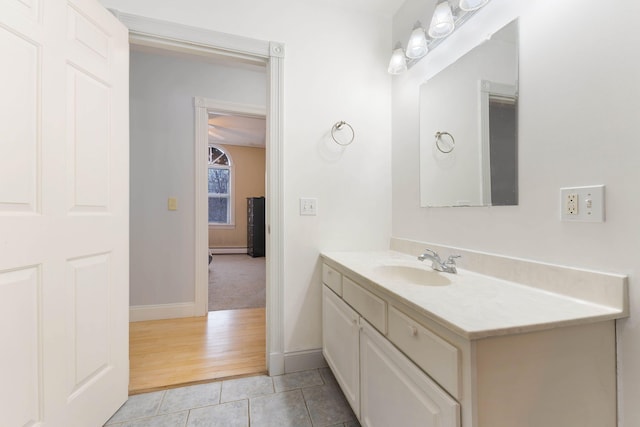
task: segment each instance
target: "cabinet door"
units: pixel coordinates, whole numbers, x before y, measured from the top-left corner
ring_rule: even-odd
[[[324,284],[323,287],[323,354],[335,376],[355,414],[359,417],[360,404],[359,385],[359,315]]]
[[[411,426],[430,427],[460,427],[460,409],[459,404],[366,322],[361,320],[362,330],[360,338],[361,412],[360,422],[365,427]]]

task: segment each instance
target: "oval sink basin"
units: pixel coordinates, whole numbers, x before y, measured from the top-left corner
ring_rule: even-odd
[[[443,286],[451,284],[451,280],[444,275],[433,270],[422,268],[408,266],[394,265],[377,266],[374,270],[377,276],[384,280],[396,282],[407,283],[426,286]]]

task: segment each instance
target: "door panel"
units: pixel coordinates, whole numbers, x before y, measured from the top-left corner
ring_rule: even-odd
[[[0,387],[0,401],[12,410],[3,421],[2,425],[13,426],[24,426],[33,424],[40,419],[40,385],[41,381],[40,368],[40,331],[38,318],[39,310],[39,272],[37,267],[28,267],[17,270],[0,272],[0,313],[3,313],[3,320],[0,324],[0,336],[3,343],[11,343],[12,348],[2,349],[7,363],[0,364],[0,378],[12,387]],[[14,327],[21,324],[20,328]]]
[[[108,310],[109,292],[109,274],[108,255],[100,255],[85,257],[72,260],[68,262],[68,277],[70,281],[67,287],[75,304],[69,312],[70,318],[68,323],[74,327],[73,333],[69,335],[69,341],[68,348],[73,349],[72,356],[69,360],[74,374],[71,383],[71,393],[75,393],[84,385],[92,382],[109,367],[110,363],[108,351],[108,334],[109,314]]]
[[[83,211],[106,212],[108,204],[109,176],[109,108],[109,87],[84,71],[68,66],[68,96],[67,101],[68,129],[72,130],[68,135],[68,162],[70,170],[69,176],[70,210],[74,212]]]
[[[4,65],[3,77],[0,81],[0,92],[5,99],[19,100],[19,102],[0,102],[0,128],[2,157],[0,155],[0,171],[13,179],[0,179],[0,212],[35,212],[37,208],[37,184],[39,175],[38,166],[38,112],[40,108],[38,81],[40,67],[39,47],[25,36],[0,27],[0,48],[5,58],[10,58],[11,66]]]
[[[69,61],[79,68],[88,70],[98,78],[108,81],[112,68],[110,62],[113,56],[113,40],[108,28],[91,16],[91,11],[82,9],[89,4],[89,1],[69,1],[67,12],[68,54]]]
[[[3,0],[0,4],[0,55],[8,59],[0,69],[0,192],[0,342],[4,343],[0,358],[0,426],[82,427],[102,425],[127,398],[128,368],[128,31],[95,0],[46,0],[46,7],[38,0]]]

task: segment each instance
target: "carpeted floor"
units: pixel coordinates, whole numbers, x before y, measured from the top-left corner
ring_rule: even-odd
[[[209,311],[265,307],[266,301],[266,289],[265,282],[266,278],[264,257],[253,258],[245,254],[226,254],[222,255],[214,255],[209,267]]]

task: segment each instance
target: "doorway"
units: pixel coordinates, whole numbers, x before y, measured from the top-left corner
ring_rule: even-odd
[[[266,158],[265,154],[266,128],[266,115],[263,108],[247,105],[232,105],[218,101],[202,99],[197,103],[207,109],[208,167],[207,181],[208,189],[208,226],[209,268],[208,311],[234,310],[252,308],[264,309],[266,304],[265,216]],[[195,132],[204,132],[203,128]]]
[[[261,354],[270,374],[276,375],[284,372],[283,353],[280,277],[282,269],[281,167],[282,67],[283,46],[267,42],[252,41],[242,38],[239,43],[234,37],[195,29],[138,17],[115,13],[129,27],[132,45],[163,48],[175,52],[191,53],[200,56],[210,56],[234,61],[266,64],[268,71],[268,81],[267,120],[270,126],[267,138],[266,170],[267,184],[267,234],[266,299],[264,335],[270,338]],[[206,253],[208,247],[207,224],[207,187],[204,181],[194,179],[195,183],[195,219],[195,253],[199,254],[193,260],[195,301],[191,304],[184,304],[179,308],[181,317],[198,316],[207,317],[207,303],[208,265]],[[194,178],[207,173],[206,161],[195,161]],[[196,133],[196,148],[207,144],[206,138]],[[196,125],[206,122],[206,117],[196,113]],[[198,111],[203,106],[197,98],[195,104]],[[152,313],[157,307],[150,307],[148,312]]]

